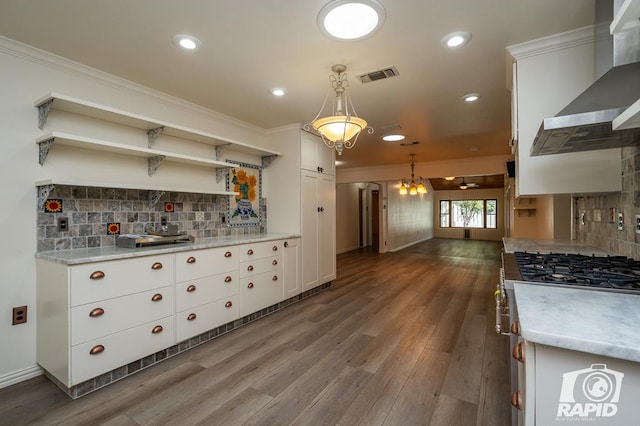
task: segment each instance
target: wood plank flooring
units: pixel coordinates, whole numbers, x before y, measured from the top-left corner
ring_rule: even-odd
[[[77,400],[71,400],[43,376],[0,390],[0,425],[361,425],[500,426],[509,424],[508,339],[495,335],[493,291],[499,276],[500,242],[433,239],[395,253],[380,254],[364,249],[338,255],[337,277],[330,289]]]

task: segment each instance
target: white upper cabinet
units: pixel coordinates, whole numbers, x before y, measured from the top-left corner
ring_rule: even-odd
[[[593,34],[592,28],[585,28],[509,47],[508,51],[515,61],[514,82],[517,95],[515,108],[518,140],[516,156],[516,196],[532,196],[550,194],[568,194],[616,192],[621,190],[621,148],[592,151],[536,156],[530,156],[530,150],[543,119],[554,116],[595,81]]]
[[[326,147],[320,138],[305,131],[301,131],[301,168],[307,170],[330,175],[335,175],[335,163],[334,154],[335,150]]]

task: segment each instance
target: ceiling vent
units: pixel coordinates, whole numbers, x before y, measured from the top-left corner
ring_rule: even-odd
[[[360,75],[358,77],[362,83],[368,83],[379,80],[398,76],[399,72],[395,66],[391,66],[380,70],[374,71]]]

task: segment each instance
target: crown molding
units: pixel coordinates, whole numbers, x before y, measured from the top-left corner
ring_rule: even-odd
[[[197,113],[265,135],[265,129],[223,114],[202,106],[148,87],[82,64],[63,57],[0,35],[0,52],[59,71],[73,74],[78,77],[95,82],[101,85],[119,90],[132,91],[168,105],[179,108],[189,113]]]
[[[593,43],[596,38],[595,36],[594,25],[588,26],[541,38],[510,46],[506,48],[508,52],[516,61],[519,60],[569,48]]]

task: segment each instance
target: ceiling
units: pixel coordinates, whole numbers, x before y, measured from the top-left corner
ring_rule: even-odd
[[[365,118],[375,131],[373,135],[362,134],[354,150],[345,150],[338,167],[358,167],[409,163],[409,153],[416,153],[416,163],[509,154],[510,124],[510,94],[507,88],[506,46],[592,24],[594,15],[594,0],[440,0],[380,0],[388,14],[382,28],[371,37],[358,41],[335,41],[320,32],[316,23],[317,13],[329,0],[2,0],[0,7],[0,34],[200,105],[266,129],[313,120],[329,90],[330,67],[338,62],[346,65],[350,83],[349,90],[358,115]],[[446,34],[457,31],[471,32],[472,40],[457,50],[445,49],[440,42]],[[196,52],[181,51],[172,42],[173,35],[186,33],[198,37],[203,46]],[[400,75],[363,85],[356,76],[395,65]],[[407,147],[379,139],[395,125],[395,131],[407,135],[404,142],[419,141],[418,145]],[[482,94],[479,102],[467,105],[460,98],[471,91]],[[284,87],[288,94],[280,99],[269,94],[269,88]]]
[[[460,177],[456,177],[452,180],[447,180],[444,178],[429,178],[429,182],[435,191],[452,190],[459,190],[463,181],[468,185],[468,189],[478,188],[489,189],[504,188],[504,175],[500,174],[498,175],[470,176]]]

